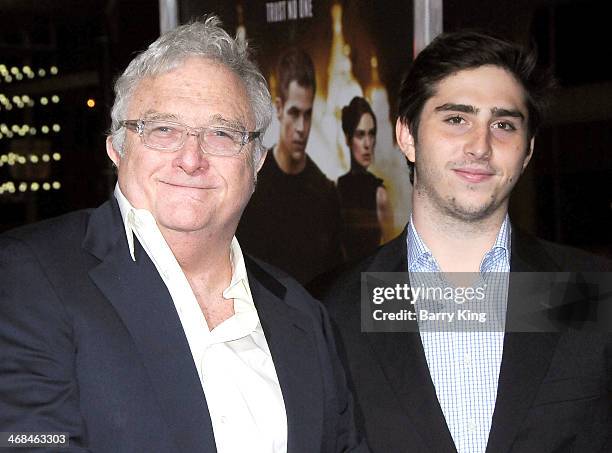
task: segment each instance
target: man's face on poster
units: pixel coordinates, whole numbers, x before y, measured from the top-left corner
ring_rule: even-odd
[[[312,87],[305,87],[300,85],[295,81],[291,81],[288,88],[286,98],[284,102],[279,98],[276,99],[276,109],[277,115],[280,125],[279,147],[283,152],[288,153],[290,159],[296,161],[302,161],[305,157],[305,151],[311,127],[312,114],[314,95],[314,91]]]

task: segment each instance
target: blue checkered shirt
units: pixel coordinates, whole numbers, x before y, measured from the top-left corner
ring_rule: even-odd
[[[419,331],[430,373],[441,408],[458,453],[472,453],[485,452],[490,430],[495,404],[503,349],[504,333],[503,326],[493,331]],[[493,246],[483,257],[480,267],[481,276],[487,273],[501,273],[506,276],[510,269],[510,244],[511,226],[507,215]],[[411,219],[407,234],[407,248],[408,268],[413,284],[413,273],[440,272],[438,264],[429,249],[420,238]],[[505,319],[507,291],[503,291],[499,311],[503,311],[500,316]]]

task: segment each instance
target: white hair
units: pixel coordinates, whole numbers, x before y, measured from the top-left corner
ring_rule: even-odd
[[[224,65],[236,74],[243,82],[246,88],[248,99],[256,120],[256,130],[261,132],[260,138],[255,140],[253,154],[253,163],[258,163],[265,150],[261,140],[270,123],[272,115],[271,96],[265,79],[252,59],[247,42],[239,37],[233,38],[222,28],[219,18],[211,14],[204,22],[198,21],[183,25],[162,35],[145,50],[132,60],[123,73],[117,80],[114,87],[115,99],[111,112],[111,125],[110,134],[114,148],[123,156],[124,151],[125,129],[121,125],[121,121],[125,120],[131,99],[136,87],[142,79],[166,73],[180,66],[187,58],[195,56],[209,59]]]

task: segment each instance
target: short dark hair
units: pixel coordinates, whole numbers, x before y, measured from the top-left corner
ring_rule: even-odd
[[[276,71],[279,91],[278,95],[283,103],[288,97],[289,86],[292,81],[296,81],[299,86],[306,88],[312,88],[314,94],[316,90],[316,82],[314,65],[309,55],[303,50],[296,48],[292,48],[281,55],[278,61]]]
[[[424,49],[419,54],[401,83],[398,102],[400,120],[410,127],[416,145],[420,117],[424,104],[434,95],[438,83],[445,78],[461,70],[472,69],[487,65],[497,66],[510,72],[523,87],[528,111],[527,127],[529,139],[534,136],[543,119],[548,92],[553,87],[554,82],[549,72],[536,68],[537,55],[534,49],[526,49],[498,37],[476,31],[459,31],[439,35]],[[413,180],[414,164],[409,162],[411,183]]]
[[[348,141],[352,138],[361,118],[365,114],[369,114],[373,117],[375,131],[377,127],[376,117],[369,103],[362,97],[355,96],[348,105],[342,108],[342,129]]]

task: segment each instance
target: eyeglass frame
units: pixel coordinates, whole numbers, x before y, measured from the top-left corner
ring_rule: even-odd
[[[230,157],[240,154],[245,146],[261,136],[261,131],[242,131],[228,127],[220,126],[214,126],[192,127],[183,123],[157,119],[147,119],[142,119],[135,120],[123,120],[119,122],[121,126],[136,133],[140,136],[142,144],[148,148],[163,152],[173,153],[179,150],[184,146],[187,136],[196,136],[200,150],[204,153],[213,155]],[[145,143],[144,134],[145,127],[147,122],[158,122],[183,127],[186,131],[180,144],[176,149],[161,148],[157,148]],[[234,154],[222,154],[211,152],[205,149],[200,138],[202,132],[208,129],[218,129],[235,132],[242,135],[242,140],[238,143],[241,147]]]

